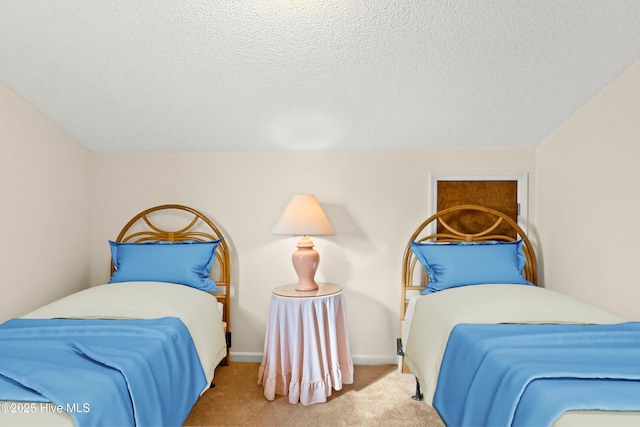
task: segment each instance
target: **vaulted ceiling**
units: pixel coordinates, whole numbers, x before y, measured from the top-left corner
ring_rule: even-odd
[[[172,0],[0,0],[0,79],[91,151],[170,151],[409,148],[444,147],[534,147],[640,58],[640,0],[203,0],[178,1]]]

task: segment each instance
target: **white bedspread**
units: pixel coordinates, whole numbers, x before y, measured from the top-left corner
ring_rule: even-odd
[[[618,316],[563,294],[539,287],[516,285],[478,285],[450,289],[423,296],[417,300],[405,350],[405,362],[419,381],[426,401],[430,406],[433,401],[441,362],[451,330],[459,323],[580,323],[607,324],[620,323],[627,320]]]
[[[126,282],[97,286],[73,294],[42,307],[21,317],[24,318],[86,318],[121,319],[150,319],[170,316],[180,318],[190,332],[208,383],[212,382],[215,368],[226,355],[226,341],[217,300],[213,295],[187,286],[157,282]],[[73,420],[67,413],[42,410],[46,405],[38,405],[35,412],[24,413],[25,411],[10,412],[4,411],[0,414],[0,425],[28,426],[26,425],[71,426],[75,424]]]
[[[97,286],[73,294],[44,306],[21,317],[24,318],[98,318],[121,319],[149,319],[172,316],[180,318],[190,332],[203,367],[208,382],[212,382],[215,368],[226,355],[226,342],[217,305],[217,300],[213,295],[187,286],[158,282],[126,282]]]

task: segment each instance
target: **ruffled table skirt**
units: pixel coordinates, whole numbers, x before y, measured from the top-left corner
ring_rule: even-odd
[[[345,304],[343,294],[339,292],[328,296],[301,298],[291,298],[275,295],[271,297],[269,320],[266,332],[263,358],[259,371],[258,384],[264,385],[264,395],[267,400],[274,400],[276,395],[287,395],[290,403],[295,404],[299,402],[305,405],[326,402],[333,389],[341,390],[343,384],[353,384],[353,365],[351,357]]]

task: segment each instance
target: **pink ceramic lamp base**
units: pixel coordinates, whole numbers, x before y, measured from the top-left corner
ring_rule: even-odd
[[[314,245],[310,238],[304,236],[297,244],[298,250],[295,251],[292,256],[292,261],[299,279],[294,290],[299,291],[313,291],[318,289],[319,287],[314,278],[316,272],[319,264],[319,254],[313,247]]]

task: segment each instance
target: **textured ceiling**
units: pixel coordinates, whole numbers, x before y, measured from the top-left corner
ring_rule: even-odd
[[[375,0],[163,0],[0,0],[0,79],[92,151],[147,151],[418,148],[425,147],[530,147],[535,146],[640,58],[640,1],[636,0]]]

